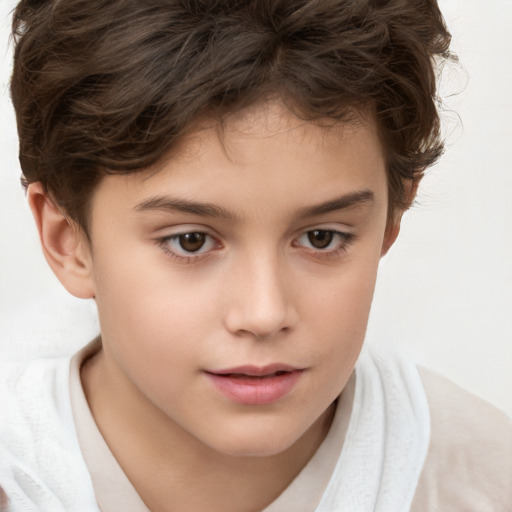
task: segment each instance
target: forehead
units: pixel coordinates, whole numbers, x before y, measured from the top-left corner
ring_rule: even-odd
[[[264,144],[270,145],[278,139],[280,145],[284,140],[299,145],[306,144],[310,150],[314,148],[321,150],[327,146],[340,147],[347,138],[362,130],[380,140],[374,115],[370,110],[364,111],[354,109],[348,110],[344,121],[322,118],[310,120],[293,112],[279,99],[259,102],[241,110],[231,113],[219,120],[208,118],[195,122],[187,135],[183,137],[162,161],[153,168],[156,170],[161,169],[169,159],[180,161],[197,158],[200,154],[202,148],[216,138],[215,142],[221,147],[226,157],[235,161],[251,154],[251,147]]]
[[[171,194],[176,197],[220,203],[231,201],[234,208],[260,208],[267,203],[278,203],[300,208],[300,202],[321,202],[336,190],[337,195],[370,188],[374,189],[374,195],[386,195],[380,200],[387,200],[384,157],[376,125],[372,117],[355,111],[349,122],[337,123],[327,120],[309,122],[296,116],[278,101],[256,105],[229,116],[221,123],[206,119],[199,123],[156,165],[142,172],[125,176],[107,176],[98,187],[99,196],[107,192],[110,197],[127,203],[138,203],[159,194]]]

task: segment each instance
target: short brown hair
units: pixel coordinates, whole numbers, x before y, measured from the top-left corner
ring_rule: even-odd
[[[449,48],[450,36],[435,0],[22,0],[14,11],[13,32],[16,44],[11,89],[18,124],[21,165],[26,183],[40,181],[59,205],[87,231],[88,203],[95,186],[104,174],[136,172],[158,162],[200,116],[221,117],[275,94],[306,118],[343,121],[349,108],[373,108],[386,150],[390,208],[406,208],[403,180],[418,180],[425,168],[434,163],[442,151],[436,93],[436,60],[452,58]]]

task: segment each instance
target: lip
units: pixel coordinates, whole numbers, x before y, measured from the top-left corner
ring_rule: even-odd
[[[281,364],[272,364],[261,367],[248,365],[213,371],[204,371],[206,375],[215,388],[228,398],[238,403],[248,405],[264,405],[274,403],[288,395],[296,385],[304,370]]]

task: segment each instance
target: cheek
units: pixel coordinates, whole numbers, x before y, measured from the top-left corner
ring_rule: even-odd
[[[318,340],[317,345],[312,345],[310,349],[316,351],[316,355],[332,370],[335,382],[340,380],[336,376],[337,372],[345,372],[347,378],[351,371],[364,341],[374,290],[379,259],[373,252],[366,255],[358,253],[357,259],[348,263],[338,274],[323,282],[321,287],[311,287],[308,294],[304,296],[308,301],[304,305],[304,311],[309,310],[310,314],[310,325],[314,330],[309,335],[315,335]]]
[[[330,325],[338,323],[344,329],[354,329],[365,328],[373,296],[376,281],[379,258],[377,251],[366,252],[358,251],[332,274],[321,280],[312,280],[307,293],[304,296],[317,315]]]
[[[151,242],[137,242],[133,243],[119,244],[123,249],[117,252],[105,250],[103,255],[99,254],[95,262],[95,275],[99,308],[104,305],[102,309],[111,316],[123,316],[128,323],[137,322],[152,328],[159,327],[151,322],[158,317],[164,324],[174,321],[186,320],[188,311],[192,312],[198,307],[203,295],[196,293],[201,276],[189,271],[185,272],[180,268],[176,269],[176,263],[172,261]]]
[[[110,273],[108,282],[104,283],[98,302],[98,308],[102,334],[103,338],[109,342],[103,346],[111,361],[122,371],[123,379],[127,377],[144,395],[148,396],[164,410],[171,404],[176,408],[180,402],[180,394],[175,395],[175,390],[180,390],[186,387],[193,389],[195,371],[201,367],[204,350],[203,341],[206,336],[206,328],[200,317],[202,308],[197,299],[193,300],[185,293],[180,293],[169,283],[152,279],[146,271],[136,274],[123,272],[119,269]]]
[[[98,259],[96,266],[97,270],[97,303],[101,327],[103,336],[122,359],[128,359],[136,365],[161,365],[176,364],[176,359],[192,357],[193,341],[204,339],[206,324],[205,319],[214,315],[213,302],[208,295],[208,289],[203,289],[202,293],[197,293],[198,280],[192,275],[184,277],[169,272],[169,266],[159,258],[147,258],[132,251],[130,259]]]

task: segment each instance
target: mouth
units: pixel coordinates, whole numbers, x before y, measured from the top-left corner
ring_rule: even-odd
[[[300,380],[304,370],[285,365],[278,364],[262,367],[248,366],[212,371],[206,371],[205,374],[218,392],[234,402],[247,405],[265,405],[279,401],[289,394]]]
[[[279,371],[268,374],[258,375],[253,375],[241,373],[216,374],[221,377],[226,377],[235,379],[239,379],[258,380],[271,378],[286,374],[291,372],[288,371]]]
[[[299,369],[285,364],[276,363],[260,367],[251,365],[240,366],[233,368],[209,371],[206,372],[214,375],[235,377],[249,377],[260,378],[273,377],[277,375],[282,375],[291,372],[300,370]]]

